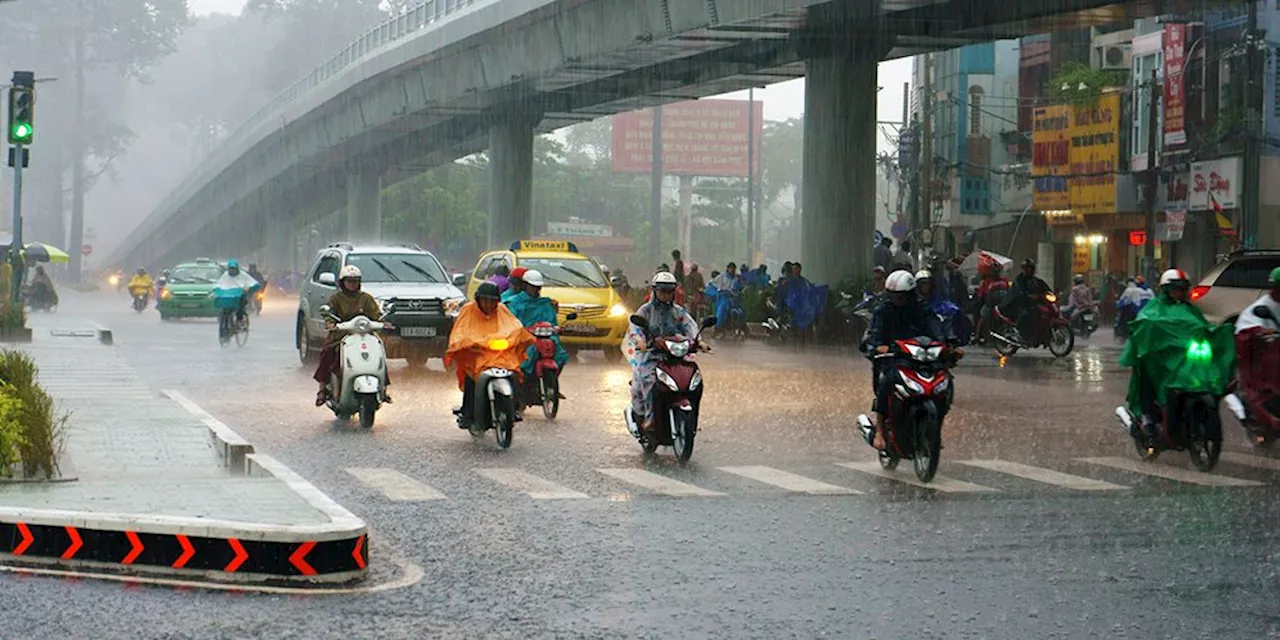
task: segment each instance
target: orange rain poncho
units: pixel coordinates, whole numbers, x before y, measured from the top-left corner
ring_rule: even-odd
[[[494,315],[486,316],[473,300],[465,304],[455,320],[444,359],[445,366],[457,365],[459,388],[463,387],[464,377],[474,378],[484,369],[496,367],[518,372],[528,346],[533,343],[533,337],[523,326],[520,320],[503,305],[499,304]],[[508,347],[503,351],[495,351],[490,348],[491,340],[505,340]]]

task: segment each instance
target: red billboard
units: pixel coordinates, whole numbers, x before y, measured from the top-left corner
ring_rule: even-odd
[[[661,122],[663,173],[669,175],[744,177],[748,176],[748,134],[749,106],[747,101],[725,100],[697,100],[662,106]],[[614,115],[612,126],[612,169],[619,173],[650,173],[652,166],[653,109],[646,109]],[[763,127],[763,103],[756,100],[754,108],[755,175],[760,175],[760,143]]]
[[[1164,127],[1164,146],[1173,146],[1185,144],[1187,140],[1185,131],[1184,94],[1185,86],[1184,77],[1187,24],[1165,24],[1163,35],[1164,66],[1163,71]]]

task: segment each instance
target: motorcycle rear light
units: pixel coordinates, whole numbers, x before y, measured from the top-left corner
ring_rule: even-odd
[[[1190,293],[1190,300],[1195,301],[1205,296],[1209,291],[1211,287],[1201,285],[1193,288]]]

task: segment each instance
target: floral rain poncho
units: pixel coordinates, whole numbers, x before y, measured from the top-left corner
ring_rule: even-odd
[[[691,339],[698,335],[698,323],[682,306],[653,300],[644,304],[635,313],[646,318],[650,328],[647,333],[632,323],[623,341],[622,350],[633,371],[631,388],[632,410],[642,418],[642,422],[647,423],[652,417],[651,391],[656,379],[656,363],[644,348],[648,344],[650,336],[684,336]]]

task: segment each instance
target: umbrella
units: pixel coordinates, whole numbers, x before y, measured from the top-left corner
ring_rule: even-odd
[[[987,251],[975,251],[966,256],[960,264],[959,269],[966,278],[971,278],[978,275],[980,263],[986,263],[995,262],[1000,264],[1003,270],[1007,272],[1013,263],[1012,259],[996,253]]]
[[[53,246],[38,242],[36,242],[25,245],[23,253],[26,260],[32,262],[68,263],[70,257],[67,253]]]

